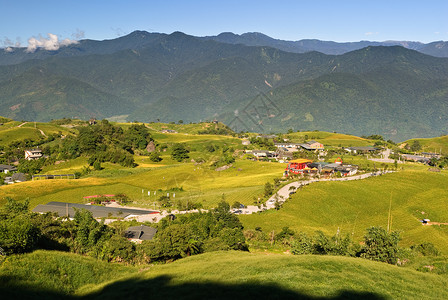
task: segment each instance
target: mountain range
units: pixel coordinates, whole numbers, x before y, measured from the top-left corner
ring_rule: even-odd
[[[361,135],[380,134],[397,141],[415,137],[427,137],[446,134],[448,129],[448,63],[446,41],[427,44],[404,42],[390,42],[371,44],[373,42],[341,43],[307,40],[292,42],[276,40],[259,33],[238,34],[226,33],[211,37],[196,37],[177,32],[166,34],[137,31],[117,39],[101,41],[86,40],[52,51],[41,49],[29,54],[24,47],[0,53],[0,115],[20,120],[41,121],[66,117],[87,119],[91,117],[106,118],[125,115],[129,121],[176,121],[193,122],[216,119],[224,122],[236,130],[267,132],[292,130],[327,130]]]

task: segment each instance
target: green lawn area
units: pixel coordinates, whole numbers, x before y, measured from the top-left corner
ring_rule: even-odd
[[[254,215],[240,216],[245,228],[253,229],[259,225],[265,231],[280,231],[285,225],[297,231],[312,233],[317,230],[321,230],[330,235],[334,235],[339,230],[343,233],[352,234],[355,240],[361,240],[366,228],[373,226],[387,227],[389,207],[391,203],[392,229],[400,231],[403,239],[402,244],[408,246],[415,243],[431,242],[444,253],[448,254],[445,246],[448,241],[448,226],[422,226],[419,220],[427,218],[437,222],[448,222],[448,212],[446,208],[448,201],[448,191],[445,187],[448,180],[448,172],[437,173],[413,170],[407,170],[399,172],[358,181],[336,182],[324,182],[314,183],[302,188],[287,201],[279,211],[272,210]]]

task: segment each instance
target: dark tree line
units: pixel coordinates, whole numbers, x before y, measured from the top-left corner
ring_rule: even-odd
[[[141,245],[132,243],[124,236],[125,222],[117,221],[108,226],[94,219],[88,210],[77,210],[72,221],[52,214],[38,214],[29,212],[29,201],[18,202],[8,198],[6,204],[0,209],[0,245],[3,253],[7,255],[24,253],[39,249],[67,251],[98,258],[104,260],[131,263],[145,263],[155,261],[166,261],[209,251],[222,250],[247,250],[247,245],[242,231],[243,227],[236,215],[231,214],[229,205],[223,201],[216,209],[207,213],[196,213],[179,216],[176,220],[164,219],[158,224],[152,224],[159,229],[152,241],[144,241]]]

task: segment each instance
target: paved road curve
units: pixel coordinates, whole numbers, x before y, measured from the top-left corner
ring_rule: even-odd
[[[298,181],[290,183],[281,188],[272,196],[270,198],[266,203],[267,208],[270,209],[275,207],[275,202],[276,200],[285,202],[289,197],[289,195],[293,188],[295,190],[302,186],[307,185],[314,182],[325,181],[342,181],[359,180],[364,179],[369,177],[381,175],[387,173],[391,173],[394,171],[378,171],[376,172],[367,173],[348,177],[341,178],[319,179],[312,179],[305,181]]]

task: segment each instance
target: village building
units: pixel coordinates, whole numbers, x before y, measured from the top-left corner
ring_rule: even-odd
[[[431,159],[430,158],[418,155],[404,154],[402,154],[402,156],[404,160],[418,162],[427,164],[429,163]]]
[[[9,165],[5,165],[1,164],[0,167],[0,172],[6,173],[4,174],[11,173],[17,171],[17,167]]]
[[[93,217],[96,218],[119,217],[128,220],[135,218],[137,216],[143,215],[158,214],[158,211],[153,211],[140,209],[136,209],[117,207],[112,207],[92,205],[88,205],[72,203],[58,202],[50,202],[44,205],[38,205],[31,211],[38,213],[42,213],[53,212],[58,214],[58,216],[63,217],[73,218],[76,212],[76,209],[85,209],[91,212]]]
[[[148,226],[140,225],[141,226],[136,226],[130,227],[125,230],[124,235],[126,238],[132,242],[140,244],[141,243],[145,240],[152,240],[156,233],[157,233],[157,229]]]
[[[324,149],[324,145],[320,143],[313,140],[302,144],[300,144],[300,147],[308,151],[323,151]]]
[[[301,144],[289,142],[281,142],[277,143],[274,143],[274,147],[275,146],[278,148],[284,148],[289,149],[287,150],[293,152],[297,151]]]
[[[434,158],[439,159],[443,156],[441,154],[435,153],[426,152],[422,152],[421,155],[421,156],[429,158]]]
[[[366,147],[348,147],[343,149],[351,153],[358,154],[366,154],[373,153],[379,150],[380,150],[380,148],[368,146],[364,146]]]
[[[177,131],[169,129],[165,129],[160,132],[162,133],[179,133]]]
[[[26,179],[26,175],[23,173],[15,173],[11,176],[5,177],[4,182],[6,184],[12,184],[17,183],[24,182],[28,179]]]
[[[285,171],[286,175],[293,174],[301,174],[308,173],[311,169],[309,166],[310,163],[312,163],[312,160],[306,159],[296,159],[290,161]]]
[[[249,139],[243,139],[242,141],[242,145],[250,145],[251,143]]]
[[[279,148],[276,152],[276,156],[278,161],[285,161],[293,159],[293,153],[287,149],[285,148]]]
[[[263,150],[246,150],[247,155],[248,154],[251,154],[258,158],[274,158],[276,157],[276,153],[275,151]]]
[[[38,149],[32,149],[28,150],[25,150],[25,159],[28,160],[34,160],[42,158],[43,154],[42,155],[42,150]]]

